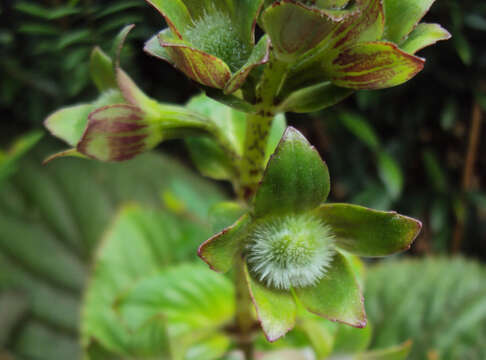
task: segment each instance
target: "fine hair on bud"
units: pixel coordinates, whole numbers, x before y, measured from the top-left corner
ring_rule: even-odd
[[[238,28],[234,26],[234,21],[229,15],[218,9],[213,4],[213,7],[203,12],[200,17],[194,20],[192,25],[185,29],[185,36],[199,49],[220,58],[228,64],[232,71],[235,71],[245,64],[248,55],[248,51],[241,40],[241,35]]]
[[[314,285],[325,276],[334,256],[334,238],[331,228],[315,216],[308,214],[296,214],[279,217],[274,217],[260,221],[252,230],[246,248],[247,261],[250,272],[260,281],[270,287],[278,289],[302,288]]]

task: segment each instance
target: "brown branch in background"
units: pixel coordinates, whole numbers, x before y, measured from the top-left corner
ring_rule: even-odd
[[[481,108],[478,102],[475,100],[473,107],[472,118],[472,122],[469,133],[469,143],[463,173],[461,203],[461,208],[465,208],[465,195],[473,188],[474,184],[475,166],[478,153],[482,122],[482,115]],[[452,252],[455,254],[460,251],[464,236],[465,214],[459,214],[453,235],[452,244]]]

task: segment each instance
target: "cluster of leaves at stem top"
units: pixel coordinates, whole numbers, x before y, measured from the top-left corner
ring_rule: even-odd
[[[299,1],[295,0],[243,0],[196,1],[190,0],[148,0],[165,18],[169,28],[161,31],[146,43],[145,50],[150,54],[169,62],[192,79],[208,88],[208,93],[220,100],[236,105],[235,97],[247,104],[238,106],[249,111],[258,99],[255,95],[261,66],[271,60],[285,64],[286,75],[277,97],[277,109],[281,111],[306,112],[318,110],[336,104],[357,90],[366,89],[381,89],[399,85],[411,79],[423,69],[425,60],[414,55],[420,50],[440,40],[448,39],[451,35],[438,24],[419,23],[435,0],[358,0],[354,1],[336,0]],[[255,46],[255,26],[257,22],[265,33]]]
[[[365,327],[366,319],[361,291],[351,266],[347,259],[348,253],[368,257],[385,256],[408,249],[420,231],[422,225],[419,221],[391,212],[382,212],[348,204],[324,204],[330,190],[329,170],[316,151],[298,131],[289,127],[268,164],[265,174],[248,213],[244,215],[235,223],[201,245],[199,255],[213,269],[220,272],[227,272],[239,258],[243,258],[248,286],[262,327],[269,341],[275,341],[294,327],[298,302],[311,312],[321,316],[357,327]]]

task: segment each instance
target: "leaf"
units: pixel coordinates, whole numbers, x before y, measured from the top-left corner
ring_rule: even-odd
[[[161,32],[158,36],[161,46],[165,48],[170,57],[171,63],[188,77],[206,86],[214,88],[223,89],[231,77],[231,71],[227,64],[220,59],[212,55],[197,49],[187,42],[173,38],[167,32]]]
[[[418,235],[421,229],[422,225],[419,221],[393,212],[376,211],[359,206],[348,204],[324,204],[319,207],[315,214],[324,222],[331,227],[336,238],[336,246],[356,255],[373,257],[380,256],[385,256],[409,249],[412,243]]]
[[[355,357],[356,360],[406,360],[408,357],[412,347],[412,342],[409,341],[401,345],[386,349],[367,352],[360,354]]]
[[[38,131],[33,131],[22,136],[15,140],[11,147],[6,153],[0,152],[0,188],[3,181],[4,181],[14,173],[16,172],[17,168],[17,164],[24,155],[29,151],[40,141],[43,136],[43,133]]]
[[[315,314],[326,318],[330,320],[347,324],[355,327],[362,328],[366,326],[366,315],[364,310],[363,297],[351,267],[345,257],[338,252],[334,256],[333,261],[326,274],[316,285],[303,288],[296,288],[295,291],[298,299],[307,310]]]
[[[232,76],[227,83],[224,88],[224,94],[231,94],[241,88],[253,69],[258,66],[262,65],[268,62],[269,57],[270,45],[270,41],[268,37],[264,35],[253,49],[247,61],[243,67],[234,74]]]
[[[163,15],[166,21],[172,32],[182,39],[182,33],[186,27],[191,25],[192,21],[191,16],[187,8],[182,0],[175,0],[171,1],[161,0],[145,0]]]
[[[308,7],[300,3],[296,3],[288,1],[283,1],[274,3],[266,9],[262,15],[263,26],[266,32],[270,37],[277,53],[277,56],[290,62],[300,56],[312,49],[333,31],[338,21],[324,11],[319,11]]]
[[[327,199],[330,189],[329,171],[318,153],[298,131],[290,127],[286,131],[277,149],[269,161],[263,179],[254,199],[254,216],[259,217],[270,215],[304,211],[314,208]]]
[[[90,65],[90,69],[91,77],[100,92],[102,92],[112,88],[117,88],[116,79],[115,75],[112,61],[99,47],[95,47],[91,54]]]
[[[226,228],[219,233],[215,235],[205,242],[199,247],[198,253],[199,257],[209,265],[212,270],[223,273],[230,270],[234,262],[236,254],[240,251],[240,243],[246,235],[250,220],[248,216],[244,215],[236,222],[231,226]]]
[[[121,323],[136,333],[139,328],[150,319],[163,316],[166,320],[174,352],[182,357],[191,345],[208,339],[218,332],[220,328],[233,320],[235,310],[233,285],[228,279],[210,270],[201,263],[195,264],[183,264],[170,267],[155,275],[149,276],[139,281],[116,301],[116,309],[121,318]],[[223,342],[228,346],[228,341]]]
[[[445,29],[438,24],[421,23],[415,28],[405,41],[400,46],[401,49],[408,53],[413,54],[426,47],[434,44],[439,41],[451,39],[451,34]]]
[[[253,303],[256,309],[257,315],[265,335],[268,341],[273,342],[280,338],[293,328],[296,320],[296,313],[297,309],[296,304],[290,291],[274,289],[269,288],[251,276],[245,265],[245,273]]]
[[[386,42],[366,42],[357,44],[341,51],[337,57],[330,62],[329,66],[329,73],[332,82],[338,86],[355,89],[380,89],[387,88],[399,85],[409,80],[419,73],[424,68],[424,60],[404,52],[398,48],[395,44]]]
[[[326,81],[312,86],[308,86],[291,93],[278,107],[279,110],[283,112],[290,112],[303,113],[316,112],[332,106],[342,101],[354,93],[354,90],[339,87],[334,85],[330,82]]]
[[[78,334],[81,295],[89,270],[92,254],[118,207],[123,203],[135,201],[155,209],[160,207],[160,199],[154,195],[175,181],[180,188],[190,188],[193,194],[205,194],[197,203],[205,202],[207,209],[224,198],[215,187],[195,176],[168,157],[148,154],[140,157],[138,161],[119,164],[104,164],[77,159],[62,159],[46,167],[41,166],[42,159],[56,148],[43,142],[19,162],[19,172],[3,183],[0,189],[0,283],[0,299],[10,288],[23,295],[17,298],[18,305],[27,298],[28,311],[21,321],[14,323],[15,333],[5,348],[18,358],[33,358],[41,360],[63,360],[80,358]],[[140,235],[158,244],[167,264],[180,260],[196,259],[195,251],[205,234],[209,235],[209,226],[203,222],[193,222],[185,217],[194,217],[192,207],[188,207],[187,213],[181,216],[153,210],[140,214],[139,222],[133,225]],[[159,242],[167,231],[177,244]],[[135,249],[135,243],[131,243],[130,248]],[[186,199],[191,203],[197,201]]]
[[[384,38],[397,44],[404,40],[408,34],[410,34],[424,16],[429,10],[435,1],[436,0],[383,0],[386,17],[386,22]]]
[[[378,169],[380,177],[384,183],[386,187],[388,192],[393,199],[397,199],[402,192],[404,183],[404,176],[402,170],[400,166],[393,157],[384,152],[378,152]]]
[[[371,125],[362,117],[356,114],[348,112],[342,112],[339,114],[340,120],[347,129],[360,140],[372,150],[377,151],[380,146],[380,141],[375,131]]]
[[[89,114],[98,107],[101,107],[123,102],[123,99],[118,91],[108,91],[100,95],[100,96],[96,101],[90,104],[84,104],[67,107],[61,109],[48,116],[44,122],[44,126],[48,129],[50,133],[66,142],[73,147],[75,147],[81,138],[86,127]]]

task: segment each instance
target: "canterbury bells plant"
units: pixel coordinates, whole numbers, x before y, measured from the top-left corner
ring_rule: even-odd
[[[207,177],[232,182],[236,201],[216,205],[209,216],[215,220],[215,235],[201,245],[197,254],[214,270],[232,276],[236,291],[234,323],[225,327],[247,359],[253,359],[254,335],[260,326],[269,342],[276,341],[294,327],[302,309],[331,320],[363,329],[367,323],[360,284],[356,276],[357,257],[382,257],[407,250],[420,232],[421,222],[394,212],[377,211],[349,204],[326,203],[331,187],[328,168],[318,153],[297,129],[286,127],[284,112],[310,113],[335,105],[357,91],[389,88],[407,82],[424,69],[425,59],[415,55],[420,49],[451,37],[439,24],[419,23],[435,0],[146,0],[161,15],[167,26],[145,42],[145,52],[170,64],[195,82],[202,92],[185,106],[161,103],[145,94],[121,68],[119,56],[131,26],[126,27],[116,39],[113,53],[110,57],[99,48],[93,50],[90,67],[93,80],[101,95],[92,102],[61,109],[47,118],[45,124],[52,134],[66,141],[70,148],[50,158],[73,156],[109,161],[124,161],[152,149],[167,139],[183,139],[198,170]]]

